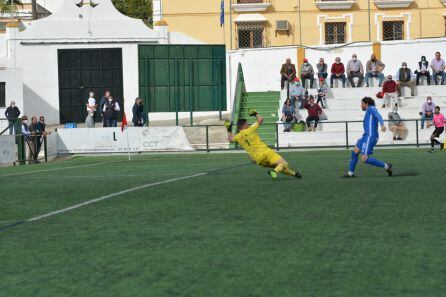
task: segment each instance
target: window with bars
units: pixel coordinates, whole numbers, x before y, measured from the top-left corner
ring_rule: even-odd
[[[346,23],[344,22],[326,22],[325,25],[325,44],[334,44],[345,43],[346,41]]]
[[[0,107],[6,107],[6,101],[5,86],[5,82],[0,82]]]
[[[238,45],[239,48],[259,48],[265,46],[264,38],[265,32],[265,27],[263,23],[247,23],[245,24],[238,25],[237,31]]]
[[[383,29],[383,40],[385,41],[398,40],[403,40],[404,38],[404,21],[383,21],[382,25]]]

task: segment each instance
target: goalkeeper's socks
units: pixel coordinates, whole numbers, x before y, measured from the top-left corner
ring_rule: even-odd
[[[284,163],[277,165],[275,169],[274,170],[277,174],[281,173],[286,169],[288,168],[288,164],[287,163]]]
[[[386,168],[387,165],[385,163],[378,160],[374,158],[370,158],[370,156],[365,162],[366,164],[377,167]]]
[[[349,173],[352,173],[352,175],[354,174],[356,166],[358,162],[359,154],[356,154],[356,153],[352,151],[351,156],[349,171]]]
[[[294,177],[296,176],[296,172],[293,171],[287,168],[283,170],[282,173],[286,175]]]

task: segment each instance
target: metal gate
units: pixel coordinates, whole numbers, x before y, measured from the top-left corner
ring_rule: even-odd
[[[114,97],[123,108],[123,82],[122,59],[122,50],[118,48],[116,49],[80,49],[58,50],[59,80],[59,93],[60,123],[66,123],[70,122],[79,123],[85,121],[86,113],[86,105],[90,90],[95,92],[98,105],[106,89],[109,89]],[[97,114],[96,121],[100,120],[99,112]],[[122,114],[118,116],[122,119]]]
[[[139,45],[139,93],[149,112],[204,111],[215,111],[226,110],[226,61],[224,45]]]

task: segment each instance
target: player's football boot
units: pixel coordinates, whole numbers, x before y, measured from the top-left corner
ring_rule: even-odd
[[[269,170],[268,173],[273,179],[277,179],[278,175],[277,174],[274,170]]]
[[[388,163],[388,168],[386,170],[389,176],[391,177],[393,174],[393,170],[392,166],[393,167],[391,163]]]
[[[344,178],[355,178],[356,176],[354,173],[350,174],[348,173],[343,176],[341,177]]]
[[[298,169],[295,173],[295,177],[299,179],[302,179],[303,175],[302,176],[302,171]]]
[[[436,151],[434,150],[436,149],[432,148],[428,150],[429,153],[433,153]]]

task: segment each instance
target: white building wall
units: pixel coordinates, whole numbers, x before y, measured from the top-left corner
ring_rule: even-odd
[[[6,107],[0,106],[0,118],[5,118],[4,113],[7,106],[9,106],[10,101],[15,101],[18,108],[22,111],[22,115],[24,114],[23,108],[24,104],[23,99],[23,87],[22,74],[22,70],[20,69],[7,68],[7,69],[0,70],[0,82],[5,82]]]

